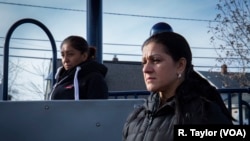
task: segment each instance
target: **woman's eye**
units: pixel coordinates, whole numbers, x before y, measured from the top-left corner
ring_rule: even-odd
[[[67,54],[61,54],[62,57],[67,57],[65,56],[70,57],[74,56],[74,54],[73,53],[69,53]]]
[[[146,59],[142,59],[142,63],[141,61],[142,65],[144,65],[148,62],[147,61]]]
[[[158,59],[153,59],[152,61],[155,63],[159,63],[161,61]]]

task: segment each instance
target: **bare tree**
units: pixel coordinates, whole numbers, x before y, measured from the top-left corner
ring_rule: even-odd
[[[38,95],[40,98],[44,99],[44,98],[46,91],[46,79],[45,81],[48,71],[48,65],[46,64],[48,64],[44,59],[42,63],[43,64],[37,65],[33,65],[33,67],[36,72],[41,79],[41,83],[39,84],[32,82],[30,82],[31,89],[30,90],[34,91],[34,93]]]
[[[47,63],[44,59],[41,63],[32,64],[32,69],[28,71],[26,70],[24,70],[28,73],[34,75],[32,76],[36,76],[36,77],[35,81],[33,77],[32,77],[26,85],[21,88],[25,91],[27,91],[31,94],[37,97],[42,100],[42,98],[43,100],[45,95],[46,89],[46,82],[45,78],[48,74],[48,61]]]
[[[239,68],[238,74],[234,78],[245,80],[243,83],[248,83],[249,85],[249,80],[246,80],[245,74],[250,65],[250,6],[249,8],[250,0],[219,0],[216,8],[219,12],[216,16],[214,20],[209,23],[209,33],[212,33],[212,37],[210,39],[211,43],[213,44],[218,55],[217,61],[223,64],[238,66]]]
[[[32,95],[40,99],[44,99],[44,97],[46,89],[46,82],[45,77],[47,76],[48,70],[48,64],[47,66],[45,60],[43,60],[41,64],[36,62],[36,66],[32,64],[32,68],[28,67],[23,64],[22,65],[18,59],[17,61],[13,62],[14,61],[9,61],[9,67],[8,74],[9,72],[8,83],[8,96],[12,98],[14,100],[20,100],[21,97],[29,97]],[[20,78],[24,73],[25,72],[31,75],[29,76],[31,77],[25,77],[27,78],[25,83],[21,82],[20,83]],[[2,80],[3,76],[3,74],[0,70],[0,80]],[[37,79],[33,80],[35,75]]]
[[[7,76],[9,76],[8,81],[8,97],[13,97],[14,95],[19,93],[18,89],[19,85],[19,84],[16,83],[16,80],[18,76],[21,72],[22,70],[18,67],[20,64],[19,60],[18,59],[16,63],[14,63],[11,61],[9,61],[9,67],[8,71],[9,75]],[[0,72],[0,80],[4,79],[3,78],[3,74],[4,73]],[[4,83],[3,81],[2,83]]]

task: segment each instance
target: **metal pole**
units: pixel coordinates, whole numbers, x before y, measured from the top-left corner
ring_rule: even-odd
[[[53,77],[52,78],[52,84],[56,83],[55,82],[54,76],[56,72],[56,68],[57,52],[55,41],[51,33],[50,32],[47,27],[40,22],[36,20],[32,19],[22,19],[13,24],[7,33],[4,46],[4,54],[3,65],[4,63],[3,70],[3,81],[2,94],[2,98],[3,100],[7,100],[8,96],[8,77],[9,53],[9,44],[11,36],[15,29],[22,24],[27,23],[32,23],[38,26],[44,30],[44,31],[47,35],[48,36],[52,46],[53,55],[52,70]]]
[[[102,54],[102,0],[87,0],[87,40],[90,46],[92,46],[96,47],[97,50],[96,55],[96,60],[101,63],[103,63]]]

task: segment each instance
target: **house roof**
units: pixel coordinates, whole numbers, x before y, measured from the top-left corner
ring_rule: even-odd
[[[108,72],[106,78],[107,83],[110,91],[121,91],[140,90],[146,90],[142,72],[142,68],[141,63],[137,62],[129,62],[125,61],[121,62],[122,61],[117,62],[109,61],[104,61],[103,64],[108,68]]]
[[[109,91],[134,91],[134,90],[138,91],[142,90],[142,91],[146,90],[146,88],[143,77],[142,70],[141,62],[121,61],[103,61],[103,63],[108,69],[108,71],[105,79],[106,79],[109,89]],[[224,88],[249,88],[250,73],[246,73],[244,76],[244,80],[248,80],[248,83],[243,83],[243,77],[241,78],[236,79],[237,73],[228,73],[224,74],[220,72],[202,71],[197,71],[201,76],[205,78],[213,85],[217,88],[219,89]],[[247,101],[250,101],[250,96],[248,93],[247,96],[244,95],[243,99],[247,99]],[[61,66],[61,61],[59,58],[57,62],[57,67]],[[225,100],[226,99],[226,95],[221,97]],[[236,99],[231,102],[236,103]]]
[[[107,83],[110,92],[111,91],[121,91],[146,90],[145,84],[143,78],[141,63],[140,62],[120,61],[103,61],[103,63],[108,69],[108,71],[105,79]],[[62,65],[61,63],[61,59],[58,59],[56,64],[57,68]],[[51,79],[52,75],[51,72],[46,79]]]
[[[234,89],[245,88],[250,88],[250,73],[247,73],[241,76],[239,73],[233,72],[228,73],[214,72],[203,71],[199,71],[205,78],[213,84],[219,89],[226,88]],[[243,100],[249,103],[250,101],[250,94],[248,93],[242,93],[242,100]],[[236,93],[232,95],[232,100],[231,98],[232,103],[237,104],[238,104],[238,97],[239,93]],[[227,94],[221,94],[223,100],[227,101]]]
[[[246,73],[244,76],[240,77],[239,78],[239,73],[234,72],[230,73],[223,74],[220,72],[215,72],[203,71],[199,71],[199,73],[203,75],[206,79],[213,83],[218,89],[225,88],[249,88],[250,86],[250,82],[249,84],[250,78],[250,73]],[[246,82],[248,79],[248,83]]]

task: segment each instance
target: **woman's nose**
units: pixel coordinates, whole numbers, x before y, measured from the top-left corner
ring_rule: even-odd
[[[143,66],[143,70],[142,68],[143,73],[149,73],[153,71],[152,67],[149,63],[145,63]]]
[[[64,56],[63,59],[64,62],[69,62],[69,58],[66,56]]]

